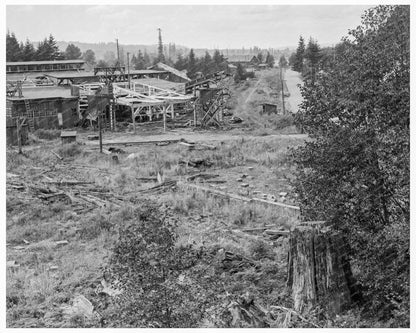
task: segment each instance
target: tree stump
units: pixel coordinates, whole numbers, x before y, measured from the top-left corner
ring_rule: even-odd
[[[306,313],[318,306],[325,309],[329,315],[334,315],[340,313],[351,304],[352,276],[351,268],[346,256],[346,249],[345,244],[339,234],[324,226],[314,225],[312,226],[298,226],[291,231],[289,242],[287,287],[291,293],[294,304],[293,308],[300,313]]]

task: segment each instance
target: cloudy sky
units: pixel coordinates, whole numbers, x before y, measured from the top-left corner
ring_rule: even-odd
[[[66,41],[95,42],[109,42],[118,37],[121,44],[157,44],[157,28],[162,28],[163,43],[174,43],[195,48],[235,48],[255,46],[268,47],[296,46],[299,36],[302,35],[306,38],[313,37],[322,45],[337,43],[349,30],[360,24],[360,17],[369,6],[347,5],[315,5],[309,6],[291,5],[230,5],[226,6],[192,5],[174,5],[138,6],[128,5],[118,6],[104,5],[100,6],[88,5],[57,6],[47,5],[7,5],[6,10],[6,21],[7,29],[15,33],[18,40],[38,41],[52,33],[57,40]]]

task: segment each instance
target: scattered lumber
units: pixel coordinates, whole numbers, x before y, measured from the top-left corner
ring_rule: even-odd
[[[166,180],[162,183],[147,189],[140,190],[139,192],[142,193],[150,193],[155,194],[162,193],[175,188],[177,184],[177,181],[175,180]]]
[[[213,163],[204,159],[198,158],[200,159],[195,158],[187,161],[183,160],[179,160],[178,164],[185,164],[185,165],[197,168],[205,166],[205,167],[209,167],[212,166]]]
[[[58,159],[63,160],[63,156],[62,158],[60,155],[53,151],[51,151]]]
[[[136,177],[136,180],[143,182],[157,182],[157,177]]]
[[[198,173],[187,177],[186,180],[188,181],[192,181],[198,178],[203,179],[205,180],[215,178],[220,176],[217,174],[216,174]]]
[[[290,315],[293,314],[300,318],[303,321],[311,325],[316,328],[322,328],[311,321],[308,320],[296,311],[294,309],[290,309],[282,306],[278,306],[272,305],[269,307],[272,309],[274,309],[287,312],[289,315],[289,319],[290,317]],[[288,321],[286,326],[285,324],[285,327],[288,327],[289,322]]]
[[[262,203],[273,205],[285,208],[287,208],[295,210],[300,210],[300,207],[292,205],[284,204],[282,203],[265,200],[258,198],[253,198],[253,201],[257,202]]]
[[[114,142],[103,142],[103,145],[107,145],[105,146],[112,145],[135,145],[150,144],[167,143],[165,142],[173,143],[183,141],[183,139],[166,139],[164,140],[156,140],[138,141],[134,141]]]

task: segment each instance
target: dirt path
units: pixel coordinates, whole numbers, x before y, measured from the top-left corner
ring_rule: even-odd
[[[288,89],[290,93],[290,96],[286,98],[287,100],[287,106],[290,111],[294,113],[298,112],[298,105],[302,102],[302,98],[299,87],[297,85],[302,83],[302,81],[299,73],[294,71],[290,69],[288,69],[287,71],[286,69],[285,77]]]

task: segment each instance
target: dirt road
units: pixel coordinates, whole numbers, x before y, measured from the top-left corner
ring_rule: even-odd
[[[289,92],[290,92],[290,96],[286,98],[287,102],[287,107],[291,112],[296,113],[298,110],[298,105],[302,102],[302,98],[299,87],[297,85],[302,83],[302,81],[300,77],[300,73],[294,71],[290,69],[287,69],[285,75],[286,82]]]

